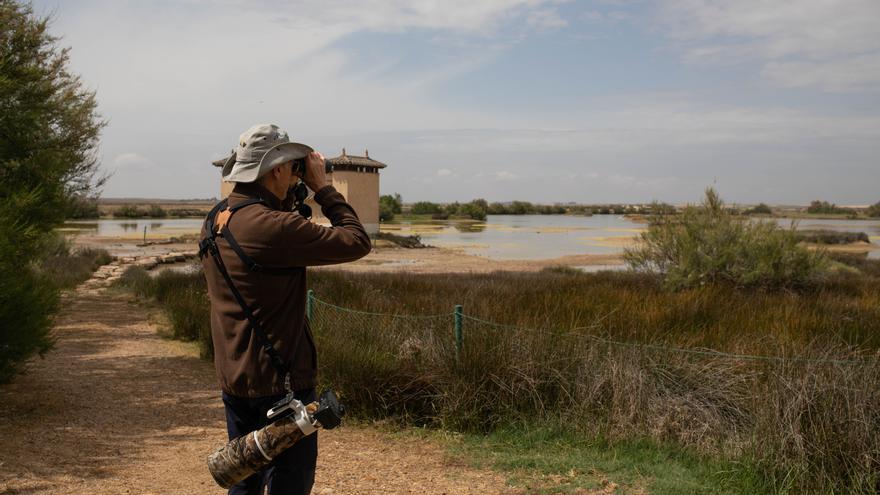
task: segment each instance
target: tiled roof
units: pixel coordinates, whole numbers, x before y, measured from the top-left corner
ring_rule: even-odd
[[[377,168],[385,168],[387,165],[381,162],[374,160],[369,157],[368,151],[365,151],[365,156],[348,155],[343,148],[342,154],[336,157],[326,159],[326,161],[332,165],[346,165],[363,166]]]

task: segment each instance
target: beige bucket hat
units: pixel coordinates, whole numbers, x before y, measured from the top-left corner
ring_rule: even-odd
[[[259,124],[251,127],[240,136],[238,146],[233,154],[226,159],[222,168],[222,180],[229,182],[253,182],[274,168],[289,161],[304,158],[314,150],[310,147],[300,143],[291,142],[287,133],[274,124]]]

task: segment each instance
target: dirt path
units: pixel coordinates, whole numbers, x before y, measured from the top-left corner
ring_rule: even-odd
[[[110,268],[65,297],[55,328],[56,348],[43,359],[32,360],[26,373],[0,389],[0,494],[216,494],[225,492],[215,485],[203,463],[206,455],[225,441],[224,415],[211,365],[197,358],[191,346],[161,339],[147,309],[123,295],[102,289]],[[315,494],[472,494],[510,493],[500,475],[451,464],[439,446],[420,440],[397,439],[364,427],[347,427],[321,434]]]

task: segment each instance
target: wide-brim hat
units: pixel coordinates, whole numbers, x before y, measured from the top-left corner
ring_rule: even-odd
[[[258,124],[241,134],[238,146],[232,155],[226,158],[222,168],[222,180],[230,182],[254,182],[275,167],[293,160],[305,158],[314,150],[305,144],[290,142],[288,134],[277,126],[272,124]]]

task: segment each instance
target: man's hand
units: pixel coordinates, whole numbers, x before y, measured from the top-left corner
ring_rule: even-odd
[[[326,176],[325,165],[325,160],[322,154],[316,151],[312,151],[306,158],[306,168],[304,181],[307,187],[316,193],[325,186],[330,184]]]

